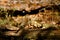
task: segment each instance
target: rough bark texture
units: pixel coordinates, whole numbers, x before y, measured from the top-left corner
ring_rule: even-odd
[[[0,0],[0,9],[1,7],[0,12],[0,40],[59,40],[60,38],[60,0],[52,0],[54,1],[50,0]]]

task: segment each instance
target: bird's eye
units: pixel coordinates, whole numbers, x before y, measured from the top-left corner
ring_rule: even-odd
[[[22,11],[22,13],[25,13],[25,11]]]

